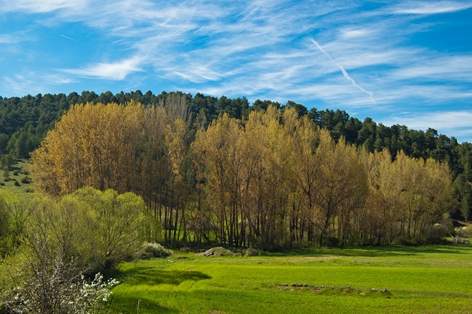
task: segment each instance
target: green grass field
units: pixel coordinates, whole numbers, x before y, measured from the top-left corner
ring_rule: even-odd
[[[110,306],[113,313],[321,313],[472,313],[472,245],[443,245],[441,246],[328,249],[313,249],[288,252],[259,257],[204,257],[189,253],[176,253],[171,258],[126,263],[122,264],[115,277],[122,282],[113,289],[113,295]]]
[[[9,178],[7,179],[4,178],[4,170],[0,168],[0,188],[3,188],[11,190],[21,191],[25,192],[35,190],[34,183],[34,175],[30,173],[30,168],[31,164],[25,160],[16,160],[15,162],[9,171]],[[25,177],[29,178],[28,182],[23,182]]]

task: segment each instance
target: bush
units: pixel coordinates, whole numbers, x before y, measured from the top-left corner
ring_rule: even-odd
[[[31,181],[31,179],[27,176],[26,176],[22,178],[21,181],[21,182],[25,184],[29,184]]]
[[[433,239],[442,238],[448,235],[448,231],[447,227],[441,224],[434,224],[431,231],[431,238]]]
[[[255,256],[260,256],[265,255],[265,253],[264,251],[252,248],[248,248],[248,249],[242,251],[244,257]]]
[[[470,244],[470,241],[459,236],[453,236],[451,240],[451,243],[456,244]]]
[[[165,247],[158,243],[145,243],[142,247],[137,256],[141,259],[162,258],[168,257],[168,256],[172,255],[172,250],[166,249]]]
[[[424,237],[418,236],[420,237],[408,238],[398,237],[394,239],[391,243],[392,245],[396,245],[411,246],[423,245],[428,243],[427,239]]]
[[[21,186],[19,182],[15,179],[14,181],[14,185],[17,186]]]
[[[328,237],[323,241],[323,245],[329,247],[340,247],[341,245],[341,240],[336,237]]]
[[[450,242],[445,238],[449,233],[449,229],[446,225],[437,223],[435,224],[434,224],[431,230],[431,232],[427,242],[430,244],[447,244]]]
[[[104,308],[104,304],[113,293],[109,290],[120,282],[113,279],[105,281],[100,273],[96,274],[94,279],[89,281],[82,276],[78,276],[70,278],[69,269],[52,269],[42,272],[47,269],[41,269],[41,271],[34,271],[24,279],[23,285],[14,287],[7,295],[3,297],[2,304],[0,308],[0,313],[96,313],[101,312]]]
[[[198,255],[203,256],[234,256],[235,254],[229,250],[226,249],[222,247],[214,247],[216,248],[212,248]]]
[[[455,234],[460,237],[467,238],[471,238],[472,236],[472,225],[469,225],[467,226],[455,228]]]

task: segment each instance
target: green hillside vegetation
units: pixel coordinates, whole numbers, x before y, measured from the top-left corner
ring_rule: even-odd
[[[0,169],[0,186],[3,188],[17,190],[21,190],[25,192],[32,192],[35,190],[33,182],[35,177],[30,170],[30,161],[26,160],[15,160],[11,167]]]

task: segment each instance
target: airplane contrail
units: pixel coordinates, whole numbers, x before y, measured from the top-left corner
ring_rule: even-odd
[[[366,90],[357,84],[354,79],[351,78],[346,70],[328,53],[313,39],[311,39],[311,40],[320,51],[333,61],[333,62],[341,71],[345,78],[351,82],[353,86],[354,86],[363,92],[367,94],[374,104],[376,103],[375,99],[373,97],[373,93]]]
[[[76,42],[81,43],[81,42],[73,38],[66,36],[62,34],[59,35],[62,37]]]

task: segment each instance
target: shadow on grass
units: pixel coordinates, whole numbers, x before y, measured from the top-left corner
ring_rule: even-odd
[[[164,284],[178,285],[186,281],[196,281],[208,279],[211,279],[211,277],[201,272],[195,271],[185,271],[173,270],[169,271],[148,267],[138,267],[121,272],[117,274],[118,279],[125,282],[129,285],[147,285],[151,286],[155,285]]]
[[[110,304],[109,309],[117,313],[178,313],[178,311],[174,309],[167,307],[161,305],[158,299],[153,300],[146,298],[139,298],[139,296],[131,296],[127,297],[121,296],[118,298],[113,298]]]
[[[373,257],[405,256],[413,256],[428,253],[451,254],[463,254],[470,253],[470,246],[466,245],[462,246],[452,245],[436,245],[414,246],[395,246],[381,246],[359,247],[335,248],[311,248],[287,250],[287,251],[272,253],[269,255],[278,256],[350,256]]]

